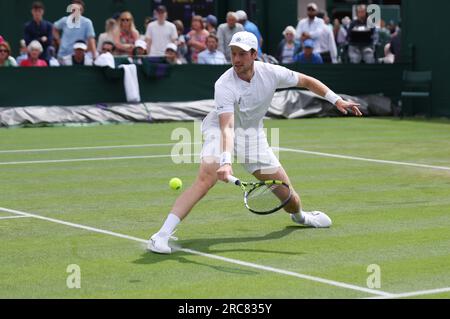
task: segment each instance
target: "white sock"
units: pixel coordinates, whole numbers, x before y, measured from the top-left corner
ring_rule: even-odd
[[[171,235],[177,226],[180,222],[181,221],[179,217],[172,213],[170,213],[167,218],[160,230],[159,233],[163,233],[169,235]]]
[[[300,208],[300,211],[298,213],[294,214],[293,215],[296,220],[301,223],[304,223],[305,221],[304,213]]]

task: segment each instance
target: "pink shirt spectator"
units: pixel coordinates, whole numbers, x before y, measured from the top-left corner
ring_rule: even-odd
[[[188,39],[193,40],[198,43],[204,45],[204,48],[202,49],[197,45],[192,45],[190,46],[191,54],[191,62],[193,63],[197,63],[198,61],[198,57],[199,53],[203,51],[206,47],[207,36],[208,37],[209,36],[209,32],[205,30],[201,30],[199,33],[193,30],[188,33]]]
[[[22,61],[20,64],[21,67],[46,67],[48,66],[46,61],[41,59],[39,59],[34,63],[29,59]]]

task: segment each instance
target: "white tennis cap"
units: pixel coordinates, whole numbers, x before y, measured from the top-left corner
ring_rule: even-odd
[[[87,45],[83,42],[76,42],[73,47],[74,50],[79,49],[81,49],[85,51],[87,50]]]
[[[228,47],[235,46],[239,47],[245,51],[249,51],[252,49],[258,51],[258,41],[255,35],[252,33],[245,31],[241,31],[243,32],[237,32],[237,33],[233,35],[232,39]]]
[[[167,43],[166,50],[171,50],[175,52],[179,51],[178,50],[178,48],[176,44],[174,43],[169,43],[168,45]]]
[[[139,39],[135,41],[135,47],[137,47],[141,48],[145,50],[147,50],[147,43],[143,40]]]

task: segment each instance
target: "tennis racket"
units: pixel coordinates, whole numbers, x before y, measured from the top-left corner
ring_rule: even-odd
[[[271,180],[256,182],[244,182],[233,176],[229,176],[227,181],[241,188],[244,193],[244,203],[246,208],[251,212],[260,215],[266,215],[274,213],[285,207],[292,197],[292,191],[288,184],[277,180]]]

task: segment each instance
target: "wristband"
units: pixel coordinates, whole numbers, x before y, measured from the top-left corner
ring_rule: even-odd
[[[230,165],[232,164],[231,159],[231,153],[229,152],[223,152],[220,157],[220,166],[225,166],[223,165],[230,164]]]
[[[335,105],[338,100],[342,99],[341,97],[336,94],[332,91],[328,91],[324,98],[332,104]]]

